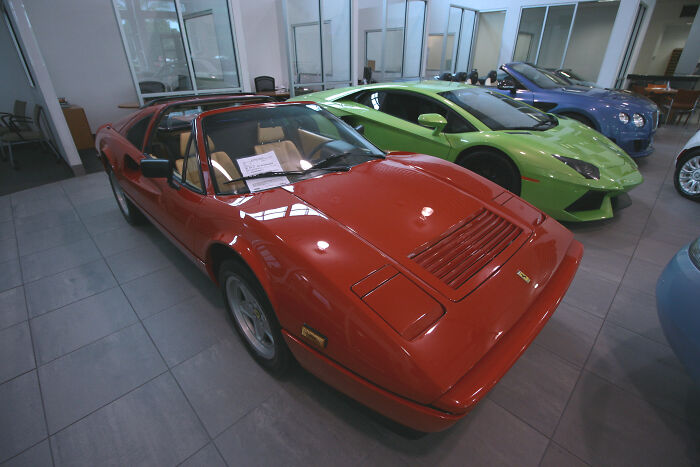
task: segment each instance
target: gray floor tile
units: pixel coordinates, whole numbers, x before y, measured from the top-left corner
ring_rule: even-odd
[[[640,240],[635,256],[637,258],[665,267],[672,258],[677,253],[680,248],[674,244],[650,238],[644,238]],[[698,214],[700,216],[700,208]]]
[[[15,219],[19,218],[32,216],[58,210],[66,210],[72,207],[68,199],[65,195],[22,201],[14,205],[13,212]]]
[[[181,302],[197,294],[197,290],[187,278],[175,267],[168,267],[124,284],[122,287],[132,306],[142,320],[151,315]]]
[[[24,203],[41,200],[49,198],[64,197],[66,195],[60,183],[51,183],[16,192],[11,194],[11,201],[14,207]]]
[[[131,324],[135,323],[138,319],[120,288],[116,287],[32,319],[30,323],[32,330],[36,352],[36,357],[40,365],[108,335]]]
[[[530,425],[546,435],[551,436],[570,396],[579,374],[580,370],[549,351],[536,346],[531,346],[521,357],[489,394],[489,398]]]
[[[382,444],[401,454],[412,465],[434,466],[439,465],[463,465],[514,466],[536,466],[544,454],[548,442],[547,438],[490,400],[484,398],[472,412],[447,431],[431,434],[417,440],[408,438],[387,430],[382,431],[377,435]]]
[[[586,365],[586,369],[610,381],[628,391],[679,416],[695,421],[700,427],[700,390],[691,380],[669,347],[658,343],[613,324],[605,322],[589,359]]]
[[[602,277],[596,273],[581,269],[579,269],[568,291],[564,298],[564,303],[568,303],[593,314],[599,317],[604,318],[615,295],[619,283]]]
[[[0,432],[0,463],[20,453],[43,439],[47,436],[42,408],[42,404],[36,372],[33,371],[0,385]]]
[[[0,221],[4,221],[11,220],[13,216],[11,200],[9,195],[0,197]]]
[[[117,279],[119,283],[125,283],[173,264],[173,256],[183,256],[175,247],[168,244],[162,243],[155,245],[149,242],[145,245],[121,252],[106,258],[107,263]]]
[[[104,256],[108,257],[118,253],[138,247],[142,247],[148,245],[155,245],[159,242],[163,242],[167,241],[152,225],[136,226],[127,225],[126,227],[114,230],[110,230],[94,236],[94,239],[98,247]]]
[[[15,229],[14,222],[10,219],[4,221],[0,221],[0,240],[3,240],[11,238],[15,238]]]
[[[55,435],[51,440],[56,466],[84,466],[89,467],[101,465],[146,466],[175,465],[185,460],[205,445],[208,439],[198,420],[171,376],[166,373]]]
[[[20,256],[24,256],[54,247],[60,246],[75,242],[82,239],[88,238],[88,233],[83,224],[79,222],[69,223],[45,229],[24,233],[17,238]]]
[[[584,467],[589,465],[573,455],[560,446],[551,441],[540,464],[540,467]]]
[[[180,467],[226,467],[226,464],[219,453],[216,447],[213,443],[210,443],[180,465]]]
[[[53,462],[51,452],[48,440],[44,440],[13,458],[6,462],[1,464],[1,467],[53,467]]]
[[[6,262],[10,260],[15,259],[19,256],[18,252],[17,241],[14,237],[11,237],[0,240],[0,262]]]
[[[144,320],[144,324],[163,356],[167,364],[171,367],[180,363],[224,339],[237,337],[233,327],[227,316],[227,312],[218,299],[214,304],[202,296],[196,296]]]
[[[94,243],[89,237],[72,243],[55,247],[26,256],[20,258],[22,268],[23,278],[25,283],[34,281],[99,259],[101,255]]]
[[[103,260],[98,260],[39,280],[25,285],[28,309],[30,317],[35,317],[41,314],[58,308],[116,286],[117,284],[111,272]]]
[[[75,204],[75,209],[81,219],[85,220],[93,216],[110,211],[118,211],[119,209],[113,194],[110,191],[110,193],[101,198],[94,199]]]
[[[0,293],[0,330],[19,323],[27,319],[27,312],[23,287],[17,287]]]
[[[575,238],[583,243],[585,249],[591,247],[610,250],[619,254],[628,256],[632,256],[636,247],[640,234],[634,234],[627,232],[617,231],[608,222],[589,224],[585,223],[569,224],[566,226],[575,233]]]
[[[683,422],[664,411],[656,408],[589,372],[585,372],[580,379],[554,436],[555,441],[576,456],[593,465],[690,465],[700,463],[700,432],[694,431]]]
[[[91,235],[96,235],[107,231],[126,227],[128,224],[119,210],[111,210],[85,219],[82,221]]]
[[[655,294],[656,284],[664,267],[638,258],[633,258],[623,280],[622,285],[625,287],[631,288],[649,293]]]
[[[17,235],[22,235],[26,233],[53,228],[66,224],[74,223],[81,221],[71,205],[58,210],[54,210],[16,219],[15,220]]]
[[[34,356],[32,346],[32,341],[27,321],[4,329],[0,331],[0,383],[4,382],[19,375],[35,368]]]
[[[227,339],[213,346],[173,369],[173,373],[210,435],[214,437],[231,425],[252,409],[263,402],[279,389],[279,385],[256,363],[238,342]]]
[[[62,183],[67,195],[72,202],[77,205],[86,203],[94,199],[102,199],[112,195],[111,188],[107,177],[105,173],[100,173],[98,177],[81,177],[80,183]],[[63,182],[69,182],[67,180]]]
[[[619,290],[610,309],[607,320],[656,341],[668,345],[658,318],[655,296],[651,294],[638,290],[623,286]]]
[[[75,351],[39,368],[39,375],[41,382],[49,430],[52,434],[117,398],[163,372],[166,368],[155,348],[140,324],[136,324]]]
[[[539,345],[555,353],[561,357],[577,366],[582,367],[594,343],[596,337],[603,323],[602,319],[566,303],[562,303],[537,337],[534,342]]]
[[[631,257],[611,250],[594,246],[588,246],[584,248],[584,253],[580,267],[581,270],[589,272],[597,277],[607,279],[614,282],[618,282],[622,279]]]
[[[18,258],[0,263],[0,292],[17,287],[22,284],[22,278],[20,264]]]

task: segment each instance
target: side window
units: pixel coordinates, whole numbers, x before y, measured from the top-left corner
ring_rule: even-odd
[[[141,150],[143,145],[144,140],[147,128],[152,116],[150,113],[149,115],[143,118],[137,122],[127,131],[126,135],[126,139],[134,145],[137,149]]]
[[[381,110],[386,113],[418,125],[418,118],[421,114],[432,113],[436,113],[443,116],[448,122],[444,130],[447,133],[459,133],[472,131],[476,130],[470,124],[455,112],[432,99],[424,96],[404,93],[396,93],[388,92],[386,97],[381,104]]]
[[[196,142],[190,133],[183,156],[183,158],[176,162],[176,171],[177,169],[177,162],[182,161],[181,174],[183,184],[194,189],[196,191],[203,192],[203,187],[199,159],[197,155]]]

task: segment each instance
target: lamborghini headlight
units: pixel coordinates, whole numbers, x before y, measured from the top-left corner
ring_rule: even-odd
[[[638,127],[638,128],[643,126],[645,121],[644,120],[643,116],[637,113],[634,113],[632,117],[632,121],[634,125],[634,126]]]
[[[689,251],[689,255],[691,260],[696,267],[700,270],[700,237],[690,244]]]
[[[620,112],[618,115],[618,119],[624,124],[625,124],[629,123],[630,119],[629,115],[623,112]]]
[[[558,155],[559,154],[553,154],[552,156],[559,160],[586,178],[591,179],[598,180],[600,176],[599,168],[592,164],[584,161],[579,160]]]

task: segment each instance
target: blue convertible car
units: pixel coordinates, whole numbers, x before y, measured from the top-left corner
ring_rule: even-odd
[[[658,314],[665,336],[679,359],[686,367],[693,378],[700,384],[700,237],[680,250],[671,260],[662,273],[657,283],[656,293]]]
[[[653,139],[658,123],[659,112],[657,106],[648,99],[617,91],[585,86],[573,85],[553,72],[525,63],[517,62],[503,65],[499,74],[497,88],[500,92],[523,101],[544,111],[572,118],[590,126],[610,139],[633,157],[641,157],[649,155],[653,150]]]

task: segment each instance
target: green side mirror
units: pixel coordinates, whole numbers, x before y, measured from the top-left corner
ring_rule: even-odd
[[[419,125],[434,129],[433,135],[437,135],[441,133],[448,121],[442,116],[438,114],[434,113],[428,113],[419,115],[418,120]]]

